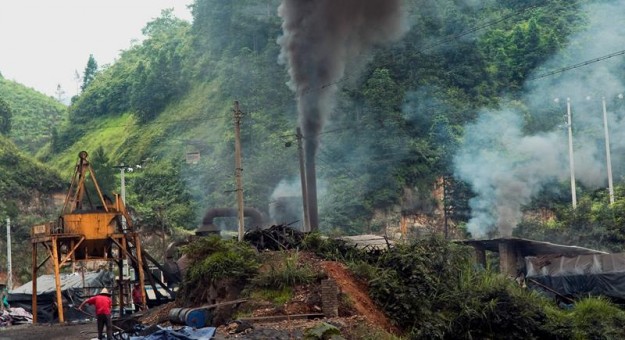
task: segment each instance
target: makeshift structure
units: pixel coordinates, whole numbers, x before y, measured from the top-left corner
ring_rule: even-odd
[[[71,274],[60,274],[60,281],[61,293],[63,301],[63,312],[66,321],[85,319],[85,314],[75,309],[84,300],[99,293],[103,287],[110,289],[115,286],[115,275],[109,271],[102,270],[98,272],[85,272],[84,275],[79,272]],[[37,292],[37,321],[46,323],[53,322],[58,320],[58,315],[56,303],[56,290],[55,275],[43,275],[38,277],[36,282]],[[33,283],[31,281],[9,292],[8,300],[11,307],[19,307],[24,308],[27,312],[32,312]],[[85,307],[85,311],[89,313],[94,314],[93,306],[89,305]]]
[[[610,254],[602,251],[576,246],[570,246],[518,238],[499,238],[480,240],[464,240],[456,242],[473,246],[476,252],[476,261],[481,264],[485,264],[485,251],[489,251],[499,253],[499,266],[501,273],[525,282],[530,288],[542,291],[546,294],[568,303],[577,298],[588,296],[605,296],[621,302],[625,301],[625,253]]]
[[[526,268],[526,277],[529,286],[543,291],[549,295],[560,298],[576,298],[601,295],[616,300],[625,301],[625,253],[618,253],[614,254],[596,254],[572,256],[546,255],[525,258]]]

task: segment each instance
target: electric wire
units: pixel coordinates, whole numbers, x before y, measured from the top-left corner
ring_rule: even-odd
[[[551,71],[527,78],[527,80],[535,80],[544,78],[571,70],[579,68],[612,58],[618,56],[625,54],[625,49],[620,51],[616,52],[596,58],[588,60],[572,65],[564,67]]]

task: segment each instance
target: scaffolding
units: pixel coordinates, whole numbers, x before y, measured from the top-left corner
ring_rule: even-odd
[[[145,309],[146,301],[144,282],[144,272],[147,267],[145,260],[146,254],[142,252],[140,239],[133,226],[120,195],[114,194],[114,201],[102,194],[91,165],[87,159],[88,153],[81,150],[60,217],[55,221],[35,226],[31,230],[32,256],[32,305],[33,323],[37,323],[37,273],[50,259],[53,263],[56,289],[56,302],[59,322],[64,324],[63,302],[60,275],[63,267],[72,263],[97,260],[108,261],[110,269],[115,264],[118,269],[119,276],[116,282],[116,287],[111,287],[122,314],[124,306],[133,301],[128,299],[131,288],[131,279],[125,275],[124,265],[129,264],[133,266],[141,289],[141,303]],[[86,186],[88,177],[97,193],[97,205],[93,202]],[[44,248],[45,258],[40,264],[38,254],[39,248]],[[149,282],[155,287],[154,278],[148,275]]]

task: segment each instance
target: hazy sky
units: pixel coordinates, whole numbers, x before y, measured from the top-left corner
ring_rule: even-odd
[[[82,74],[90,54],[93,54],[99,66],[111,63],[119,56],[120,51],[128,49],[134,39],[142,39],[141,29],[150,21],[160,15],[162,9],[173,8],[177,17],[191,21],[191,15],[187,6],[194,0],[0,0],[0,72],[4,78],[16,81],[51,96],[56,96],[57,84],[61,84],[68,98],[77,93],[78,85],[75,79],[75,70]]]

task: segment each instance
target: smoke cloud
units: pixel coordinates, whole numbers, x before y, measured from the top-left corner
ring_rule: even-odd
[[[361,61],[367,56],[367,52],[374,46],[399,39],[407,30],[405,13],[402,0],[307,0],[283,0],[278,12],[283,21],[283,35],[277,40],[281,47],[280,61],[286,63],[291,79],[288,86],[296,93],[300,126],[304,137],[304,147],[309,199],[311,207],[311,226],[316,229],[316,192],[315,157],[319,144],[319,136],[333,108],[337,85],[345,76],[346,66],[351,63]]]
[[[493,111],[484,111],[475,123],[467,127],[463,146],[455,158],[456,175],[470,183],[477,196],[471,202],[472,216],[467,227],[473,236],[479,238],[495,233],[505,237],[510,236],[522,217],[521,208],[533,200],[546,184],[555,181],[565,181],[570,178],[567,129],[561,127],[536,135],[527,135],[522,132],[524,123],[521,112],[512,108]],[[576,180],[588,188],[607,187],[607,175],[601,98],[605,97],[608,104],[608,119],[611,136],[611,150],[614,178],[619,180],[625,173],[625,160],[622,155],[625,148],[625,139],[613,137],[625,127],[625,111],[615,109],[619,94],[625,91],[624,81],[625,77],[623,55],[551,76],[530,81],[525,85],[526,93],[523,101],[531,112],[546,112],[544,106],[557,105],[557,114],[562,116],[562,124],[566,123],[566,97],[571,99],[575,170]],[[536,75],[552,70],[608,55],[621,50],[625,44],[625,26],[612,24],[625,21],[624,0],[590,4],[584,10],[588,15],[588,29],[571,38],[569,46],[554,57],[536,71]],[[559,102],[554,103],[554,98],[559,98]]]

